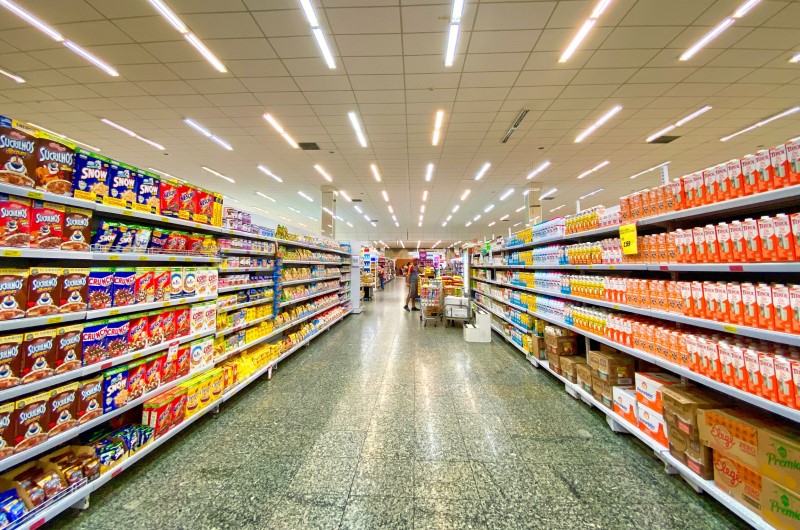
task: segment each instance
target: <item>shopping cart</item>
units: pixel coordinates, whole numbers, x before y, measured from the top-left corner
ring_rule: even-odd
[[[443,314],[442,297],[442,282],[438,279],[420,278],[419,289],[419,293],[421,304],[420,320],[425,328],[428,321],[433,321],[435,327],[437,324],[436,320],[441,318]]]

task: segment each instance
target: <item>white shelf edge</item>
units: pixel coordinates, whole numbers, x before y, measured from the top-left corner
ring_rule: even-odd
[[[286,286],[296,285],[308,283],[315,283],[320,281],[331,280],[337,279],[339,277],[333,276],[330,277],[310,278],[299,280],[293,280],[285,282],[281,281],[280,284],[281,287]]]
[[[189,304],[200,302],[211,301],[217,299],[217,293],[184,298],[178,298],[167,301],[149,302],[105,309],[90,310],[86,312],[86,320],[91,320],[138,312]]]
[[[72,313],[64,313],[48,316],[14,319],[15,320],[0,321],[0,331],[7,331],[19,329],[28,329],[39,326],[46,325],[59,325],[64,323],[80,321],[86,319],[86,311],[81,311]]]
[[[261,299],[247,302],[243,302],[232,306],[224,307],[217,307],[217,312],[227,312],[244,308],[273,302],[274,298],[269,298],[265,299]]]
[[[273,319],[275,315],[270,315],[258,318],[250,322],[244,323],[229,329],[217,331],[214,334],[215,337],[218,337],[243,330],[256,325],[267,320]]]
[[[312,294],[308,296],[279,303],[279,307],[283,307],[295,304],[304,301],[319,297],[320,296],[338,291],[340,287],[337,287],[332,289]]]
[[[241,290],[253,288],[268,287],[273,287],[275,284],[271,281],[266,281],[262,282],[237,285],[218,288],[218,293],[222,293],[233,292]]]
[[[476,300],[473,300],[474,303],[510,324],[520,331],[524,333],[531,333],[532,330],[527,330],[509,319],[508,318]],[[506,305],[512,305],[509,304],[506,301]]]
[[[218,269],[220,273],[226,273],[249,272],[271,272],[275,270],[275,267],[219,267]]]

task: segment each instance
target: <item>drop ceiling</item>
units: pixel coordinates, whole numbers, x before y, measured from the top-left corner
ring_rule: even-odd
[[[427,0],[312,0],[337,68],[328,69],[298,0],[164,0],[229,70],[220,74],[145,0],[18,0],[19,4],[118,71],[114,78],[0,6],[0,68],[26,79],[24,85],[0,76],[0,113],[54,130],[102,149],[102,154],[145,168],[154,168],[221,192],[247,206],[269,211],[270,218],[320,231],[321,186],[331,185],[357,200],[375,227],[339,196],[336,237],[427,245],[506,233],[511,226],[526,221],[522,191],[531,183],[525,177],[546,160],[552,165],[535,177],[542,191],[559,188],[543,208],[546,218],[572,212],[577,198],[603,187],[581,205],[614,204],[620,195],[659,183],[658,172],[628,177],[668,160],[671,176],[678,176],[800,135],[800,112],[723,143],[721,138],[800,103],[800,64],[788,62],[800,49],[800,2],[764,0],[687,62],[678,60],[683,52],[742,4],[743,0],[613,0],[569,61],[558,59],[598,2],[581,0],[503,2],[466,0],[453,67],[445,67],[444,59],[452,2]],[[707,105],[713,109],[669,133],[680,137],[669,144],[648,144],[645,138]],[[261,116],[270,112],[296,142],[318,142],[320,151],[294,150]],[[578,144],[574,139],[616,105],[623,109]],[[104,117],[166,148],[163,152],[100,121]],[[188,117],[234,148],[230,152],[183,122]],[[368,143],[362,148],[347,115],[355,111]],[[435,114],[444,111],[440,143],[431,145]],[[530,110],[506,144],[500,142],[523,108]],[[422,226],[418,226],[423,190],[429,190]],[[576,177],[606,160],[611,163],[580,180]],[[201,169],[204,165],[235,180],[233,184]],[[259,163],[281,178],[282,184],[257,169]],[[473,179],[487,161],[492,165],[479,182]],[[334,181],[329,183],[313,167],[320,164]],[[376,182],[369,164],[377,164],[383,181]],[[424,180],[429,162],[435,166],[430,183]],[[510,188],[517,190],[502,202],[499,197]],[[277,200],[273,203],[255,194],[256,190]],[[465,188],[472,190],[466,201],[459,200]],[[398,228],[387,205],[393,205]]]

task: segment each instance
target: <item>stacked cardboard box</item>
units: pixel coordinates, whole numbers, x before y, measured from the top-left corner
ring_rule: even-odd
[[[664,447],[668,447],[667,429],[663,414],[663,398],[662,389],[680,384],[680,379],[670,374],[654,372],[636,372],[635,376],[638,422],[639,429]]]
[[[614,403],[612,410],[635,427],[638,423],[638,413],[635,386],[614,386],[613,391]]]
[[[577,366],[583,364],[584,366],[587,362],[586,357],[575,355],[573,356],[564,356],[560,357],[559,362],[561,373],[569,382],[574,384],[577,383]]]
[[[572,356],[578,354],[578,346],[577,335],[572,331],[553,325],[549,325],[545,327],[544,335],[545,349],[549,366],[555,373],[560,374],[562,373],[559,360],[561,356]]]
[[[634,358],[615,351],[611,351],[605,350],[590,350],[587,354],[588,363],[592,373],[592,396],[609,408],[613,408],[614,400],[614,387],[632,385],[635,368]]]

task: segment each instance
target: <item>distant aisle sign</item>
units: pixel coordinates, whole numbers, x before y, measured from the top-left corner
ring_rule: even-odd
[[[638,254],[638,248],[637,244],[638,236],[636,223],[621,225],[619,231],[623,254],[628,255],[633,255]]]

